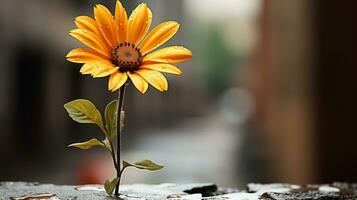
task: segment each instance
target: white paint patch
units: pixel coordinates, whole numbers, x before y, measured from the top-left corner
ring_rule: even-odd
[[[97,185],[85,185],[83,186],[77,187],[76,189],[80,191],[105,191],[104,187]]]
[[[239,200],[255,200],[259,199],[260,195],[256,193],[235,193],[231,194],[228,194],[220,196],[217,197],[218,200],[221,196],[222,198],[222,199]]]
[[[177,197],[167,198],[169,200],[202,200],[202,195],[200,194],[194,194],[186,195],[188,194],[184,194],[182,195],[178,195]]]
[[[332,193],[335,192],[333,193],[340,192],[340,189],[334,187],[326,186],[320,186],[319,189],[320,192],[331,193]]]

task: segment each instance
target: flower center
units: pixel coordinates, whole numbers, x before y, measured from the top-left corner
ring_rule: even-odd
[[[142,54],[139,48],[135,47],[135,45],[128,42],[123,42],[118,45],[113,49],[112,54],[112,62],[119,67],[119,71],[124,72],[130,71],[131,72],[136,71],[139,67],[142,61]]]

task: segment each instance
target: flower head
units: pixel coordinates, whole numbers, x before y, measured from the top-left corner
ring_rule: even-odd
[[[152,21],[152,13],[146,4],[142,3],[133,11],[129,18],[125,10],[119,0],[117,0],[114,16],[104,5],[96,5],[94,9],[94,19],[87,16],[80,16],[75,19],[77,29],[71,30],[69,34],[90,48],[77,48],[70,51],[66,57],[68,61],[84,64],[80,71],[83,74],[89,74],[96,78],[109,76],[108,89],[115,92],[118,89],[130,79],[134,85],[140,92],[145,93],[148,88],[148,84],[162,92],[168,90],[168,84],[166,79],[161,72],[169,73],[179,75],[183,72],[173,64],[190,59],[192,55],[191,51],[181,46],[172,46],[153,51],[173,37],[178,30],[179,24],[174,21],[167,21],[160,24],[153,29],[147,34]]]

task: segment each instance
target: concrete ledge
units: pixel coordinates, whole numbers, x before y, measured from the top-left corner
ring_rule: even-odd
[[[337,199],[350,200],[357,200],[357,184],[337,183],[318,185],[307,185],[303,186],[290,184],[248,184],[246,190],[240,191],[236,189],[222,189],[213,184],[175,184],[165,183],[167,184],[149,185],[144,184],[122,185],[120,199],[131,200],[162,200],[166,199],[173,200],[199,200],[203,199],[208,200],[316,200],[333,200]],[[10,199],[17,200],[107,200],[119,199],[107,196],[101,185],[83,185],[79,186],[46,184],[19,182],[0,182],[0,200],[6,200]]]

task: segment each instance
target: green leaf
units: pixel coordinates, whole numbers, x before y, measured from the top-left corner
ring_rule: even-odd
[[[106,128],[109,135],[111,142],[117,135],[117,109],[118,111],[117,104],[117,100],[112,100],[107,106],[105,112]],[[121,131],[124,126],[124,120],[125,116],[124,111],[121,111],[120,121],[121,127],[120,125]]]
[[[134,167],[139,169],[143,169],[153,171],[159,170],[163,168],[164,166],[159,165],[149,160],[141,160],[143,161],[139,161],[132,164],[133,163],[128,163],[127,161],[123,161],[123,166],[124,168],[129,167]]]
[[[112,140],[116,137],[113,137],[117,130],[117,110],[117,100],[112,100],[107,106],[105,110],[105,114],[106,126],[107,131],[110,138],[110,140]]]
[[[104,186],[104,187],[108,195],[112,195],[113,191],[114,191],[115,187],[119,181],[119,180],[118,176],[116,179],[115,177],[112,181],[106,180]]]
[[[68,113],[71,118],[75,121],[81,123],[90,123],[98,125],[103,131],[104,129],[102,118],[100,113],[97,109],[93,103],[88,100],[84,99],[78,99],[73,101],[72,101],[65,104],[64,106]]]
[[[106,147],[105,144],[104,144],[100,141],[94,138],[95,139],[92,139],[88,141],[80,143],[74,143],[69,145],[68,147],[75,147],[85,150],[89,149],[96,146],[105,147]]]

